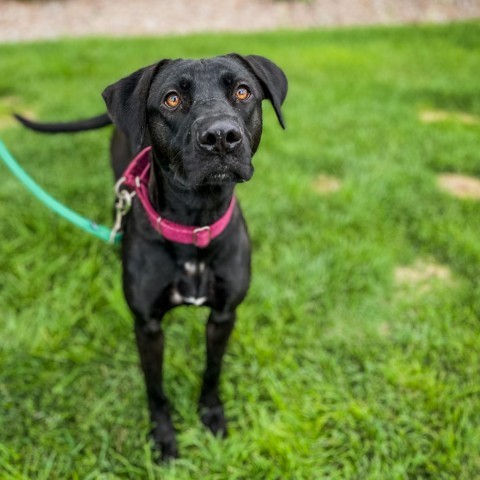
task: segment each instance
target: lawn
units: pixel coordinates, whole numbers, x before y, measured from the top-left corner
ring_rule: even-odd
[[[439,174],[457,173],[480,178],[480,22],[432,27],[377,28],[242,35],[204,35],[147,39],[90,39],[0,46],[0,136],[31,175],[53,195],[79,212],[106,224],[110,223],[112,194],[108,155],[109,129],[76,135],[44,136],[21,129],[8,119],[10,110],[26,112],[42,120],[70,120],[103,112],[100,92],[106,85],[140,67],[164,57],[205,57],[233,51],[266,55],[284,67],[291,85],[284,109],[288,130],[280,130],[270,105],[265,104],[265,126],[253,180],[237,188],[254,245],[253,279],[226,356],[222,389],[231,428],[228,440],[217,440],[203,429],[195,411],[204,357],[205,309],[179,308],[166,317],[166,389],[172,401],[182,459],[165,466],[156,466],[146,438],[149,427],[143,381],[138,365],[130,315],[123,300],[116,249],[72,227],[37,202],[1,164],[0,213],[0,479],[55,479],[269,480],[278,479],[480,479],[480,201],[453,195],[438,187]]]

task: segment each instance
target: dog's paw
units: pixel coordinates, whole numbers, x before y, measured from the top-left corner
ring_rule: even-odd
[[[165,432],[165,429],[155,427],[150,433],[150,437],[153,444],[156,452],[158,452],[159,456],[158,460],[162,462],[167,462],[175,459],[179,457],[177,445],[174,432],[172,431]]]
[[[211,404],[206,404],[200,401],[199,408],[199,412],[202,423],[216,436],[223,438],[227,437],[227,426],[223,406],[220,400],[217,398],[213,405],[209,402]]]

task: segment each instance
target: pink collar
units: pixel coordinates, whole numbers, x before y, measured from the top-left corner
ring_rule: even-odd
[[[149,175],[151,166],[150,159],[151,147],[146,147],[134,158],[125,171],[122,177],[121,185],[132,188],[136,193],[146,213],[153,228],[168,240],[179,243],[194,245],[199,248],[204,248],[208,246],[211,240],[219,236],[225,229],[228,225],[232,216],[236,201],[233,195],[228,208],[221,218],[212,224],[207,226],[189,226],[178,224],[164,218],[160,217],[153,207],[149,199],[148,188]]]

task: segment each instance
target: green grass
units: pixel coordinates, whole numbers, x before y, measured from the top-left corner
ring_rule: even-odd
[[[163,57],[207,57],[231,51],[266,55],[284,67],[291,84],[284,111],[289,128],[283,133],[267,104],[263,142],[255,159],[256,173],[252,181],[238,188],[254,245],[253,282],[228,350],[222,384],[231,433],[227,441],[216,440],[202,428],[195,411],[204,356],[203,333],[206,309],[176,309],[165,321],[167,338],[166,389],[172,400],[182,458],[168,466],[155,466],[146,438],[148,421],[144,389],[133,338],[131,318],[122,297],[119,262],[115,250],[69,225],[36,202],[1,165],[0,199],[0,479],[273,479],[480,479],[480,202],[457,199],[439,190],[435,177],[444,171],[480,176],[480,123],[464,124],[456,118],[426,125],[417,118],[422,108],[480,116],[480,22],[436,27],[379,28],[244,35],[208,35],[129,40],[95,39],[0,46],[0,134],[20,162],[47,190],[73,208],[103,223],[111,222],[111,176],[108,164],[108,130],[72,136],[41,136],[15,126],[5,118],[11,109],[30,111],[43,120],[67,120],[103,112],[100,92],[106,85],[140,67]],[[414,266],[420,261],[443,265],[450,270],[450,280],[428,280],[419,285],[397,285],[394,270],[401,265]],[[322,196],[311,186],[320,173],[341,179],[340,191]]]

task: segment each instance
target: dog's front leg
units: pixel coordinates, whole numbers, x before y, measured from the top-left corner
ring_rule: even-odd
[[[174,429],[170,414],[169,402],[162,388],[163,364],[164,338],[160,320],[154,319],[145,320],[137,318],[135,324],[135,332],[137,345],[140,357],[141,365],[145,378],[147,394],[151,420],[153,424],[153,428],[151,434],[156,447],[161,451],[162,459],[165,460],[178,457],[178,453]]]
[[[207,352],[206,367],[203,378],[203,383],[199,403],[199,410],[202,422],[206,426],[215,434],[226,436],[227,431],[223,405],[219,396],[219,382],[223,357],[226,349],[227,343],[234,326],[236,316],[235,312],[221,312],[212,311],[207,322],[206,335],[206,347]]]

